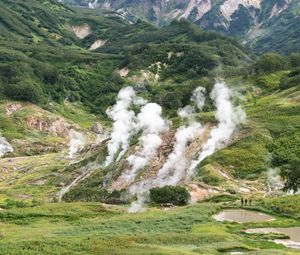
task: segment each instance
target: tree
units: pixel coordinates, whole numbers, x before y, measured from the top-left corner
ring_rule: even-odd
[[[292,190],[295,194],[300,188],[300,161],[298,158],[297,160],[293,160],[288,168],[286,175],[286,180],[284,188],[285,192],[286,191]]]
[[[292,67],[299,67],[300,65],[300,53],[293,53],[289,56],[290,62]]]
[[[188,192],[184,187],[176,186],[164,186],[166,187],[158,188],[152,188],[150,191],[150,199],[152,203],[157,204],[165,204],[170,203],[174,205],[185,205],[187,204],[190,197],[189,193]]]
[[[282,70],[286,70],[289,66],[289,64],[286,57],[279,55],[281,54],[273,53],[269,53],[262,55],[254,64],[254,69],[255,73],[260,74],[267,74],[278,71]]]
[[[4,94],[8,97],[14,100],[28,101],[33,103],[37,103],[41,102],[43,93],[42,90],[39,85],[26,80],[20,82],[16,84],[7,84],[4,89]]]

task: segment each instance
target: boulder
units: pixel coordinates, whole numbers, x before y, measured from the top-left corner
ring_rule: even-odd
[[[97,123],[94,123],[91,129],[92,131],[93,132],[97,134],[104,134],[105,132],[104,128],[102,126],[99,122],[95,122]]]

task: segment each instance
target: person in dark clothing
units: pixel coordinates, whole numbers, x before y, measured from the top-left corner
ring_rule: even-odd
[[[244,200],[245,199],[241,198],[241,203],[242,207],[244,204]]]
[[[249,200],[245,199],[245,205],[247,205],[248,201]]]
[[[249,199],[249,205],[251,205],[252,201],[253,200]]]

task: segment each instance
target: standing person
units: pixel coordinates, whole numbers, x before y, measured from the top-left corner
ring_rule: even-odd
[[[251,207],[252,200],[253,199],[249,199],[249,204]]]
[[[245,201],[245,205],[247,205],[248,201],[246,197]]]
[[[242,196],[241,200],[241,204],[243,207],[244,203],[244,200]]]

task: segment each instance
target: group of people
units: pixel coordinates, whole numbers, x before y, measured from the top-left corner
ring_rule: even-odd
[[[241,203],[242,207],[244,205],[251,205],[252,201],[253,200],[249,199],[245,198],[246,199],[242,198],[241,199]]]

